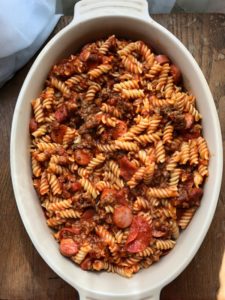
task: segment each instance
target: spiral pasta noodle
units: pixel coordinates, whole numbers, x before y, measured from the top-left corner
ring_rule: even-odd
[[[86,95],[85,96],[85,100],[88,102],[92,102],[90,101],[94,100],[96,94],[101,88],[99,84],[92,84],[87,91]]]
[[[119,118],[120,118],[122,114],[121,113],[119,110],[112,106],[108,105],[105,103],[103,103],[101,107],[101,110],[104,112],[112,114],[114,117]]]
[[[123,63],[125,68],[129,71],[136,74],[141,74],[142,72],[142,65],[134,56],[130,55],[126,56],[125,55],[122,59],[122,63]]]
[[[96,167],[104,162],[106,158],[106,156],[100,153],[101,154],[99,154],[94,158],[93,158],[87,166],[87,171],[91,171],[96,168]]]
[[[37,123],[42,123],[44,120],[44,113],[40,98],[38,98],[31,101],[34,113],[35,119]]]
[[[148,195],[149,197],[164,198],[176,197],[178,194],[177,189],[175,188],[149,188],[148,191]]]
[[[109,72],[111,69],[112,68],[111,65],[107,64],[101,64],[103,65],[99,65],[96,69],[92,69],[92,70],[88,72],[88,76],[89,75],[91,79],[94,79],[100,76],[105,73]]]
[[[63,95],[65,97],[70,97],[71,92],[70,92],[69,88],[65,85],[65,83],[61,81],[56,78],[52,77],[51,80],[51,82],[52,86],[59,90]]]
[[[93,198],[97,198],[98,194],[98,191],[96,190],[88,179],[82,178],[81,180],[80,178],[80,183],[84,189],[85,190],[91,194]]]
[[[138,80],[126,80],[128,81],[119,82],[121,83],[114,84],[113,89],[115,91],[120,92],[124,90],[129,90],[138,89],[139,87],[139,85]]]
[[[107,53],[110,47],[113,43],[115,40],[115,35],[110,36],[104,43],[103,43],[99,49],[99,53],[103,54],[104,55]]]
[[[47,87],[42,96],[44,98],[43,103],[43,108],[44,108],[48,110],[50,110],[53,104],[55,96],[54,95],[54,89],[50,87]]]

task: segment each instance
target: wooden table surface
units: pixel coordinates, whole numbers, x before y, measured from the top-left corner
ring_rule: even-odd
[[[77,292],[53,272],[41,258],[32,244],[22,224],[15,202],[10,176],[9,155],[10,131],[13,112],[20,89],[34,59],[33,59],[7,83],[0,90],[0,188],[0,300],[39,299],[49,299],[60,300],[79,299]],[[170,15],[155,15],[154,19],[174,33],[188,48],[199,64],[210,86],[218,111],[222,128],[223,142],[225,138],[225,19],[225,15],[217,14],[174,14]],[[218,288],[218,275],[225,244],[225,198],[223,192],[225,192],[225,182],[223,178],[221,194],[213,221],[206,237],[196,256],[182,274],[161,291],[161,300],[210,300],[215,299]],[[71,17],[62,17],[52,36],[71,21]]]

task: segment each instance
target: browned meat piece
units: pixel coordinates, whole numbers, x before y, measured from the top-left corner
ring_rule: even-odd
[[[76,73],[81,73],[85,71],[85,67],[81,60],[76,56],[72,55],[71,55],[69,59],[65,59],[61,61],[62,62],[57,65],[53,65],[55,66],[52,68],[51,74],[53,74],[57,76],[60,76],[69,77]]]
[[[68,117],[68,113],[67,109],[65,105],[62,105],[61,107],[56,110],[55,115],[56,120],[60,123],[64,122]]]

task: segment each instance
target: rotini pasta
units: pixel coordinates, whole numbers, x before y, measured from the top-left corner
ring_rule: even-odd
[[[149,164],[148,165],[145,169],[144,176],[144,182],[146,185],[150,184],[154,175],[155,169],[155,162],[153,162]]]
[[[100,76],[105,73],[109,72],[111,70],[112,66],[108,64],[103,64],[101,65],[100,65],[95,69],[90,70],[88,73],[88,74],[92,80],[93,79],[94,79]]]
[[[42,99],[38,98],[31,101],[32,104],[35,120],[37,123],[42,123],[44,120],[44,114],[43,107],[41,101],[41,100]]]
[[[156,160],[158,163],[162,163],[165,162],[166,156],[165,150],[163,144],[162,140],[161,142],[160,140],[156,145]]]
[[[164,198],[176,197],[178,194],[177,190],[178,189],[170,187],[172,188],[149,188],[148,190],[148,194],[147,194],[149,197]]]
[[[85,100],[88,102],[90,102],[94,100],[96,94],[101,88],[102,87],[98,84],[92,84],[88,89],[85,96]]]
[[[135,74],[141,74],[142,72],[142,65],[134,56],[130,55],[126,56],[123,56],[122,59],[122,63],[123,63],[125,68],[129,71]]]
[[[67,209],[71,207],[72,205],[72,200],[70,199],[63,200],[58,202],[51,203],[51,201],[46,207],[47,210],[52,211],[57,211]]]
[[[100,53],[104,55],[108,52],[109,48],[115,43],[115,35],[110,36],[104,43],[103,43],[99,49],[99,53]]]
[[[54,94],[54,89],[50,87],[47,87],[43,94],[42,93],[43,101],[43,108],[49,110],[50,110],[54,102],[55,95]]]
[[[127,98],[125,99],[130,99],[143,98],[144,96],[144,94],[143,90],[139,89],[122,89],[122,97]]]
[[[173,134],[173,126],[168,123],[168,125],[167,123],[164,129],[163,136],[163,142],[166,143],[170,143],[172,142]]]
[[[157,240],[156,243],[156,248],[160,250],[166,250],[170,249],[174,247],[176,243],[174,240]]]
[[[117,109],[116,108],[105,103],[103,103],[101,107],[101,110],[104,112],[112,114],[114,117],[119,118],[122,116],[121,112]]]
[[[70,98],[71,93],[69,89],[65,84],[65,83],[57,79],[58,78],[51,77],[51,82],[52,86],[59,90],[63,95],[63,96],[68,98],[69,96]]]
[[[56,213],[56,214],[58,217],[66,219],[67,218],[80,218],[81,215],[80,212],[73,209],[64,209],[64,210],[57,212]]]
[[[98,191],[96,190],[88,179],[82,178],[83,179],[79,179],[81,180],[79,181],[81,185],[84,189],[86,191],[91,194],[91,195],[94,199],[97,198],[98,194]]]
[[[131,189],[135,187],[138,183],[139,182],[144,178],[145,168],[146,167],[140,167],[134,174],[131,178],[127,183],[128,185]]]
[[[104,162],[106,158],[106,156],[100,153],[101,154],[99,154],[94,158],[90,161],[86,169],[88,170],[86,171],[91,171]]]
[[[133,210],[136,211],[141,211],[142,209],[146,210],[150,210],[151,208],[151,203],[147,200],[142,197],[137,197],[137,199],[134,203],[133,206]]]
[[[126,81],[125,81],[118,83],[113,86],[113,90],[117,92],[122,92],[120,91],[125,90],[128,89],[126,90],[138,89],[139,87],[139,85],[138,80],[128,80]]]
[[[181,217],[178,221],[178,225],[181,229],[185,229],[188,225],[193,217],[194,214],[196,210],[196,207],[195,207],[185,210],[181,216]]]
[[[58,179],[55,174],[51,174],[49,173],[47,177],[48,179],[49,184],[51,188],[53,195],[60,194],[62,193],[62,191],[60,183]]]

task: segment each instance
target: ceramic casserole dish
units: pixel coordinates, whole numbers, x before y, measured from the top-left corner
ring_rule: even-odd
[[[147,0],[83,0],[75,5],[75,16],[71,23],[57,34],[44,48],[37,58],[29,72],[21,90],[14,113],[11,136],[11,173],[16,201],[24,225],[34,245],[47,264],[63,279],[79,291],[80,299],[125,299],[129,300],[146,299],[159,299],[161,289],[181,273],[191,260],[199,248],[208,230],[214,214],[220,190],[223,160],[222,153],[221,131],[214,102],[206,81],[198,65],[191,55],[181,42],[166,29],[154,21],[148,14]],[[165,257],[147,269],[142,270],[129,279],[123,278],[115,274],[103,272],[97,273],[84,271],[62,256],[58,250],[58,246],[46,224],[46,221],[33,186],[29,150],[30,139],[28,126],[31,113],[30,101],[38,95],[42,89],[46,77],[52,65],[61,59],[75,52],[82,46],[89,42],[112,34],[132,40],[141,40],[150,45],[154,45],[154,49],[160,53],[166,54],[181,70],[186,88],[191,90],[196,97],[198,108],[203,117],[203,134],[207,141],[211,156],[209,167],[209,176],[204,186],[204,194],[201,205],[187,229],[182,233],[175,248]]]

